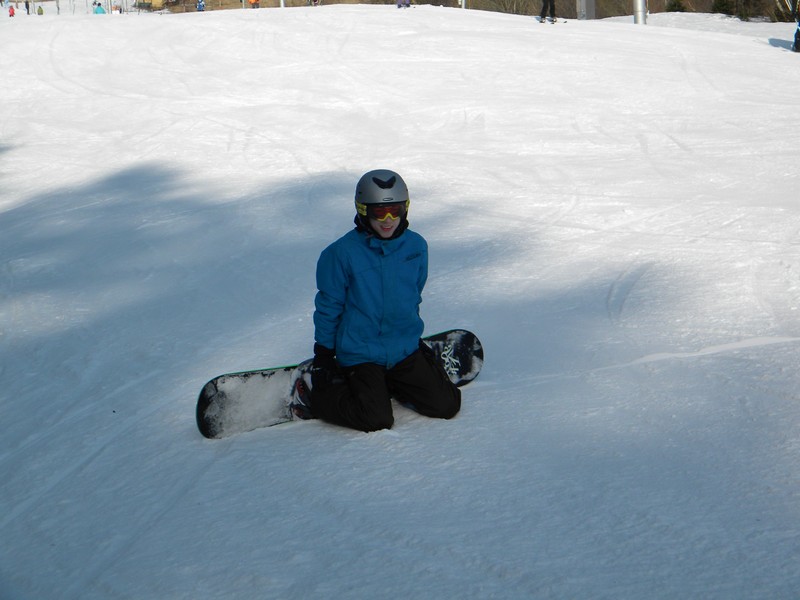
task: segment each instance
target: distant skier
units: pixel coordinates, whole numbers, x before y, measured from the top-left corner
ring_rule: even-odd
[[[409,8],[410,6],[410,0],[397,0],[397,7],[398,9],[403,8]]]
[[[794,43],[791,49],[795,52],[800,52],[800,16],[798,16],[796,32],[795,31]]]
[[[556,21],[555,12],[555,0],[542,0],[542,7],[540,15],[540,23],[546,23],[546,16],[549,7],[550,19],[551,23]]]
[[[315,331],[314,358],[310,381],[299,379],[291,410],[299,418],[317,418],[362,431],[386,429],[393,425],[392,397],[428,417],[450,419],[460,411],[461,392],[451,381],[432,351],[421,341],[424,325],[419,313],[422,292],[428,275],[428,248],[424,237],[408,229],[409,192],[401,176],[391,170],[374,170],[363,175],[355,188],[355,228],[326,248],[318,260],[316,273],[317,285],[314,319]]]

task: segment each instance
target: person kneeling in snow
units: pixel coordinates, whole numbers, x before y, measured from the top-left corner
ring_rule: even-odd
[[[391,428],[394,421],[391,399],[395,399],[425,416],[448,419],[460,412],[461,391],[452,383],[430,349],[421,341],[424,325],[418,311],[428,271],[428,244],[421,235],[408,229],[409,196],[407,186],[399,174],[389,170],[373,170],[362,176],[355,190],[355,228],[325,249],[319,258],[316,271],[317,289],[314,317],[315,332],[314,359],[309,381],[300,378],[291,410],[298,418],[316,418],[365,432]]]

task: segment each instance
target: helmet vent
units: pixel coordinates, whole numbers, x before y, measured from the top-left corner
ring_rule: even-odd
[[[396,177],[392,175],[388,180],[384,181],[376,177],[372,177],[373,182],[382,189],[390,189],[395,186],[396,181]]]

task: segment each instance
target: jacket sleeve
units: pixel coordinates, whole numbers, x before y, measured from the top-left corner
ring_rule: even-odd
[[[422,244],[423,242],[422,259],[420,262],[420,269],[418,281],[418,290],[421,297],[421,295],[427,280],[428,274],[428,249],[427,242],[423,239]]]
[[[329,247],[321,255],[317,263],[316,278],[318,291],[315,298],[315,312],[313,317],[315,328],[315,341],[321,345],[332,350],[336,349],[337,334],[344,308],[347,295],[348,281],[346,266],[333,248]]]

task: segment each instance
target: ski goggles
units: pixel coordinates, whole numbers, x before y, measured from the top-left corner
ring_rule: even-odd
[[[409,202],[407,201],[403,203],[377,204],[366,205],[362,204],[358,204],[358,212],[363,216],[382,222],[386,221],[390,217],[395,220],[400,218],[406,213]]]

